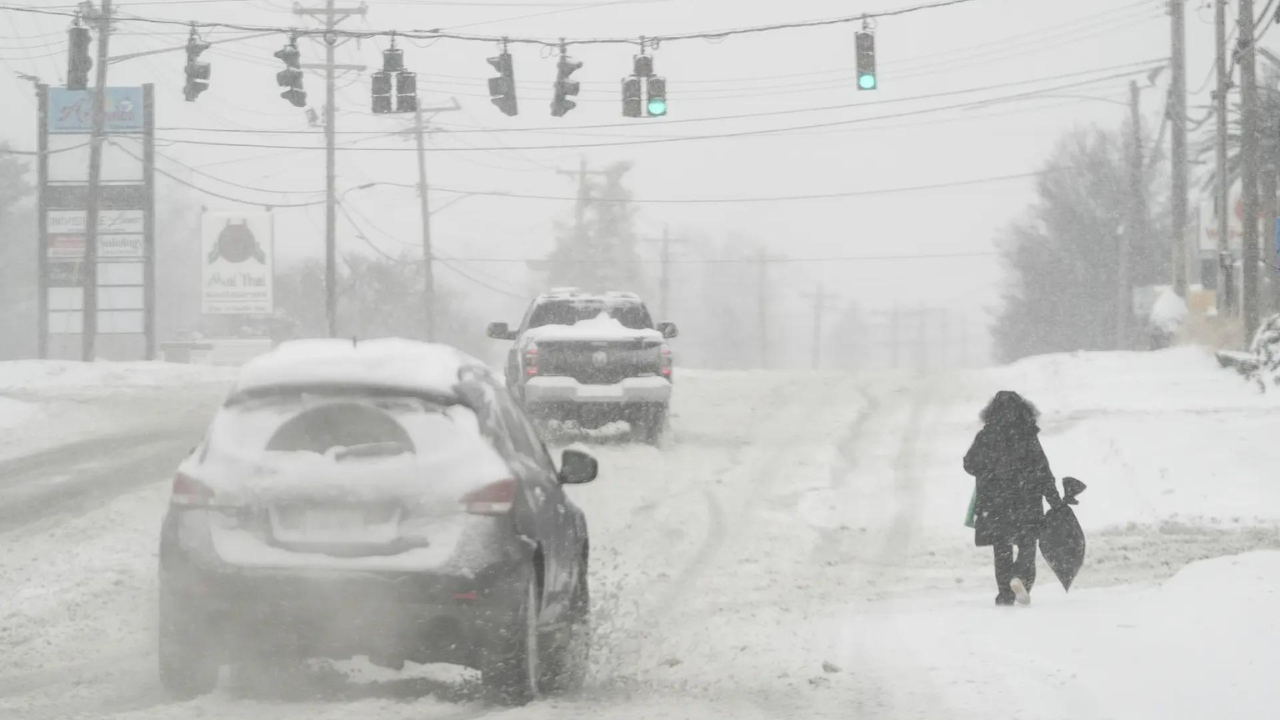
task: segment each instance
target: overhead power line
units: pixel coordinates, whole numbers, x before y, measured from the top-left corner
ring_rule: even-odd
[[[1009,88],[1122,70],[1129,70],[1125,75],[1111,75],[1095,80],[1100,82],[1118,79],[1133,74],[1145,73],[1153,67],[1166,62],[1163,57],[1017,81],[999,83],[934,93],[862,102],[739,114],[704,117],[663,119],[645,125],[652,128],[667,125],[721,121],[792,115],[895,104]],[[543,132],[562,134],[571,131],[638,127],[633,123],[602,123],[592,125],[507,128],[474,127],[470,128],[447,125],[449,134],[470,133],[510,133]],[[156,130],[163,132],[202,132],[322,135],[324,131],[287,129],[283,130],[267,130],[194,127],[161,127]],[[341,134],[374,135],[388,136],[398,134],[380,130],[364,131],[337,131]],[[1063,88],[1054,88],[1045,92],[1056,91]]]
[[[571,45],[623,44],[656,47],[662,43],[689,40],[720,40],[735,36],[787,30],[857,23],[869,20],[906,15],[924,11],[971,3],[976,0],[937,0],[933,2],[895,9],[829,18],[700,32],[646,35],[644,41],[633,37],[609,37],[564,39],[511,37],[454,33],[440,29],[388,30],[342,30],[292,28],[205,21],[182,21],[164,18],[136,16],[120,17],[120,21],[182,26],[200,29],[226,29],[250,32],[277,32],[285,34],[318,36],[328,34],[333,36],[360,39],[380,37],[394,37],[424,40],[446,39],[460,41],[492,43],[527,44],[558,48]],[[15,12],[57,16],[72,18],[77,15],[74,11],[7,5],[0,5],[0,9]]]
[[[1103,78],[1098,78],[1015,94],[949,105],[871,116],[804,125],[699,135],[678,136],[607,142],[520,146],[428,148],[424,152],[437,153],[483,151],[524,151],[576,149],[644,145],[774,135],[797,131],[847,126],[882,120],[903,118],[950,110],[977,108],[999,103],[1132,76],[1139,71],[1130,71]],[[255,143],[240,143],[183,139],[167,137],[157,139],[167,143],[221,147],[237,147],[284,150],[310,150],[314,147]],[[404,152],[402,147],[362,147],[349,146],[340,148],[345,151],[388,152]]]

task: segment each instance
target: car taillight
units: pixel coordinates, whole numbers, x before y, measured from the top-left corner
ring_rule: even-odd
[[[527,377],[532,377],[538,375],[537,358],[537,349],[535,345],[531,345],[525,350],[524,357],[524,361],[525,373]]]
[[[673,365],[673,359],[672,352],[669,346],[664,343],[661,347],[661,375],[668,378],[672,377]]]
[[[516,495],[517,482],[513,479],[507,479],[489,484],[465,495],[461,501],[465,506],[468,513],[482,515],[503,515],[509,513],[513,506]]]
[[[208,506],[213,505],[214,491],[206,485],[195,479],[182,473],[177,473],[173,480],[171,501],[175,504],[195,506]]]

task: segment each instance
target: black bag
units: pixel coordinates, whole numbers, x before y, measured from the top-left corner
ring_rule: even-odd
[[[1086,545],[1084,533],[1070,505],[1077,505],[1076,496],[1085,490],[1086,485],[1074,477],[1063,478],[1063,503],[1046,514],[1040,537],[1040,552],[1067,591],[1081,568],[1084,560]]]

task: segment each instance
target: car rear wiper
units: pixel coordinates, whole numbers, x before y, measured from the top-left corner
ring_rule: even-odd
[[[413,452],[413,448],[397,442],[382,442],[378,443],[371,443],[335,448],[332,453],[334,459],[339,461],[349,458],[384,457],[398,455]]]

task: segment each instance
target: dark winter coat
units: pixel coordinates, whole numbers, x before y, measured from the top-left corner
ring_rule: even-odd
[[[964,469],[976,478],[975,545],[987,546],[999,543],[1026,543],[1038,537],[1044,516],[1042,498],[1048,498],[1051,507],[1055,507],[1061,502],[1049,464],[1038,438],[1039,429],[1033,421],[1009,422],[995,417],[979,432],[964,459]]]

